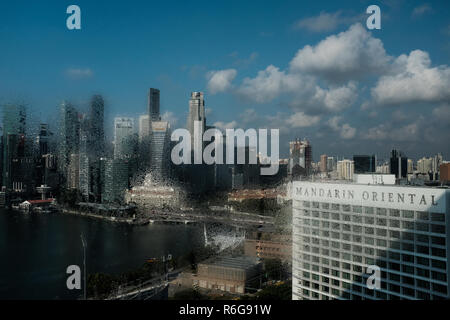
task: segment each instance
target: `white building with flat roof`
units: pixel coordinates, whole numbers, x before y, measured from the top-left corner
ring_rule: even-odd
[[[319,183],[296,181],[292,187],[293,211],[293,247],[292,288],[294,300],[309,299],[437,299],[449,299],[449,224],[450,190],[442,188],[399,186],[395,185],[367,185],[351,183]],[[380,271],[380,286],[372,289],[367,285],[367,279],[374,274],[368,271],[368,266],[378,266]]]

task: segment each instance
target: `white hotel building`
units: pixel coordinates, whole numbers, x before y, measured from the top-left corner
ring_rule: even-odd
[[[292,191],[293,205],[293,246],[292,287],[294,300],[310,299],[449,299],[449,227],[450,190],[440,188],[357,184],[353,183],[319,183],[299,181],[293,183]],[[380,267],[380,288],[370,289],[367,285],[367,279],[375,273],[366,270],[371,264]]]

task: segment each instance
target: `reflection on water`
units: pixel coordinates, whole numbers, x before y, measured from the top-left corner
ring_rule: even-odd
[[[68,299],[75,298],[82,293],[66,290],[66,269],[68,265],[75,264],[82,266],[83,258],[83,252],[80,236],[83,233],[87,243],[87,263],[88,273],[99,272],[118,273],[130,270],[142,265],[146,259],[170,253],[175,257],[185,254],[195,247],[204,245],[203,225],[162,225],[132,226],[76,216],[52,214],[46,215],[26,214],[0,209],[0,299]]]

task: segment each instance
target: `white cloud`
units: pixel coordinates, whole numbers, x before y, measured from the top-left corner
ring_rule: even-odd
[[[335,29],[342,23],[341,17],[341,13],[342,12],[338,11],[333,13],[322,12],[317,16],[305,18],[300,20],[295,23],[294,27],[297,29],[306,29],[313,32],[324,32],[331,31]]]
[[[347,30],[336,35],[332,35],[321,41],[315,46],[308,45],[299,50],[296,55],[290,63],[290,70],[295,71],[305,72],[319,76],[332,81],[340,81],[359,78],[369,75],[371,73],[379,73],[386,69],[391,58],[386,54],[382,41],[374,37],[360,24],[358,23],[353,25]]]
[[[286,122],[290,127],[295,128],[306,127],[310,127],[315,125],[320,121],[320,117],[318,116],[311,116],[307,115],[302,112],[298,112],[291,115],[287,120],[286,118]]]
[[[296,75],[288,74],[276,67],[270,64],[265,70],[259,71],[255,78],[245,78],[242,83],[241,87],[238,89],[238,93],[246,97],[247,98],[260,103],[270,102],[283,92],[292,92],[302,87],[303,82],[301,77]]]
[[[211,71],[207,73],[208,84],[207,84],[209,92],[213,94],[226,91],[231,88],[231,83],[237,75],[237,71],[234,69],[227,69],[225,70]]]
[[[219,121],[214,123],[213,126],[222,130],[229,129],[233,129],[238,128],[238,124],[237,121],[234,120],[230,122],[225,122]]]
[[[313,98],[313,102],[323,106],[327,109],[331,111],[340,111],[345,109],[349,107],[356,101],[357,95],[357,87],[355,82],[351,82],[345,86],[333,88],[326,90],[316,85],[316,92]]]
[[[88,78],[93,76],[93,71],[89,68],[70,68],[66,70],[66,75],[71,78],[75,79]]]
[[[362,137],[364,139],[375,141],[387,141],[385,140],[394,141],[417,141],[421,136],[420,123],[423,120],[418,120],[418,121],[398,127],[393,126],[390,124],[381,124],[377,126],[368,129]]]
[[[339,133],[340,137],[343,139],[351,139],[355,137],[357,129],[353,127],[348,124],[349,123],[340,124],[342,119],[340,116],[334,116],[327,121],[328,126],[333,130]]]
[[[414,50],[408,55],[400,55],[392,66],[393,74],[387,75],[380,77],[374,88],[372,88],[372,96],[378,104],[396,104],[418,102],[425,102],[448,101],[450,98],[450,68],[445,65],[437,67],[430,67],[431,63],[428,53],[420,50]]]
[[[177,127],[176,126],[178,123],[178,118],[174,113],[170,111],[167,111],[161,115],[161,119],[164,121],[168,121],[170,123],[170,127],[173,129]]]
[[[424,4],[420,6],[414,8],[411,15],[413,16],[411,17],[418,17],[423,15],[427,13],[429,13],[433,11],[430,5],[428,4]]]

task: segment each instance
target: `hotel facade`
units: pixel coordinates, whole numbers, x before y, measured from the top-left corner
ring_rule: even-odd
[[[352,183],[320,183],[297,181],[292,184],[293,212],[293,240],[292,289],[293,300],[364,299],[449,299],[449,224],[450,190],[442,188],[356,184]],[[375,287],[368,285],[377,275],[380,280]]]

